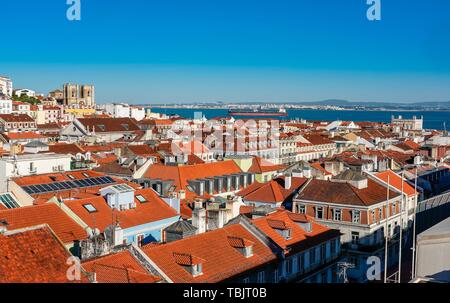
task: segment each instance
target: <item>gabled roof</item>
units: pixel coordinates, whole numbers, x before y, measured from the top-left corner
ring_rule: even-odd
[[[249,270],[276,260],[276,256],[274,252],[240,224],[233,224],[225,227],[180,240],[157,246],[144,246],[142,249],[147,256],[175,283],[212,283],[224,281]],[[195,277],[184,268],[184,266],[179,264],[182,260],[174,257],[174,253],[178,255],[186,255],[195,257],[195,260],[201,263],[202,267],[202,274]],[[247,258],[236,248],[231,245],[229,241],[229,237],[236,237],[245,239],[253,243],[253,255]],[[190,258],[183,257],[184,262]],[[185,262],[182,264],[189,264]]]
[[[172,166],[157,164],[151,165],[144,174],[143,177],[147,178],[165,180],[173,180],[177,190],[185,189],[189,180],[201,179],[210,177],[228,175],[236,174],[242,172],[238,165],[233,160],[228,160],[226,161],[216,162],[193,165],[177,166]]]
[[[335,143],[326,137],[319,134],[306,134],[302,136],[312,144],[315,145],[319,145],[331,144]]]
[[[84,152],[77,144],[73,144],[59,143],[58,144],[54,144],[48,145],[49,149],[49,152],[52,152],[60,154],[70,154],[75,155],[79,153],[84,153]]]
[[[291,177],[291,181],[292,183],[290,189],[285,189],[285,177],[280,177],[275,179],[268,182],[264,183],[255,182],[246,188],[236,194],[240,196],[246,201],[256,201],[270,203],[279,203],[283,202],[304,184],[309,179],[296,177]]]
[[[128,145],[127,147],[129,151],[138,156],[147,157],[153,156],[155,154],[155,150],[149,146],[145,144],[141,144],[143,145]]]
[[[298,195],[297,199],[310,201],[314,201],[337,204],[359,206],[370,206],[387,200],[387,188],[369,178],[367,184],[367,188],[359,189],[347,183],[314,179],[309,182]],[[399,194],[391,190],[390,193],[390,198],[398,197]]]
[[[121,132],[139,131],[140,129],[137,124],[136,120],[129,118],[79,118],[78,121],[91,132],[94,128],[96,133]]]
[[[67,206],[91,228],[97,228],[102,232],[109,226],[119,220],[120,226],[124,229],[148,223],[162,220],[178,216],[177,211],[166,203],[151,189],[141,189],[134,192],[135,198],[136,208],[122,211],[115,211],[110,207],[102,196],[98,196],[90,198],[75,200],[67,200],[63,202]],[[95,212],[89,212],[84,205],[90,204],[95,208]],[[141,203],[136,197],[136,195],[142,195],[147,202]]]
[[[413,187],[406,182],[406,181],[402,181],[402,178],[397,174],[390,170],[387,170],[387,171],[376,173],[375,176],[380,179],[387,184],[388,180],[388,175],[389,177],[389,185],[395,188],[400,191],[402,190],[402,182],[403,182],[403,190],[405,194],[409,197],[414,196],[416,193]]]
[[[9,132],[5,133],[1,133],[1,137],[2,135],[4,139],[9,142],[11,140],[18,140],[37,139],[43,139],[47,138],[47,137],[43,135],[36,132]]]
[[[53,231],[63,243],[71,243],[78,240],[83,240],[87,238],[87,232],[54,203],[46,203],[48,204],[28,206],[12,209],[4,210],[0,210],[0,220],[5,219],[8,224],[8,230],[12,230],[44,224],[49,225]]]
[[[0,119],[6,122],[34,122],[34,119],[28,115],[26,114],[0,114]]]
[[[48,226],[40,226],[27,229],[12,231],[8,231],[4,234],[0,234],[0,277],[1,282],[26,283],[69,283],[67,276],[67,271],[72,264],[65,263],[71,255],[65,248]],[[89,282],[82,271],[81,274],[82,280],[77,282]]]
[[[276,165],[266,160],[259,157],[253,157],[252,162],[252,164],[248,170],[248,172],[253,173],[259,174],[267,172],[273,172],[280,171],[286,169],[286,166],[282,165]]]
[[[254,225],[271,239],[279,246],[285,250],[289,248],[294,249],[289,252],[292,253],[310,248],[328,240],[339,236],[339,231],[324,226],[317,223],[310,217],[304,215],[291,213],[290,211],[280,209],[275,212],[271,213],[264,217],[257,218],[251,221]],[[287,239],[277,232],[276,229],[290,229],[291,231],[289,240]],[[311,231],[306,230],[296,223],[304,223],[309,222],[311,225]]]

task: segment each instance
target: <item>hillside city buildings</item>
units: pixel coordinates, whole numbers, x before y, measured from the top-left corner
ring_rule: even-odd
[[[149,109],[124,103],[96,104],[94,85],[68,84],[43,96],[28,88],[14,91],[36,102],[19,101],[13,94],[12,79],[0,76],[0,256],[0,282],[155,283],[227,282],[250,283],[275,283],[296,282],[319,283],[368,282],[374,279],[368,272],[379,262],[377,281],[384,282],[430,279],[445,280],[448,269],[448,237],[445,233],[450,215],[450,135],[445,131],[423,129],[423,118],[392,118],[392,122],[320,121],[262,118],[239,120],[232,116],[207,119],[201,115],[191,118],[154,113]],[[67,274],[69,257],[77,257],[81,263],[78,279],[70,279]],[[399,267],[400,252],[403,264]]]

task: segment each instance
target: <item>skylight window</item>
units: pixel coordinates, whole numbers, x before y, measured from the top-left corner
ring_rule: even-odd
[[[0,194],[0,203],[4,205],[5,205],[6,208],[11,209],[15,208],[19,208],[20,206],[17,202],[11,195],[10,193]]]
[[[97,209],[91,204],[84,204],[83,207],[90,213],[97,212]]]
[[[98,124],[98,127],[101,131],[105,131],[105,126],[100,124],[99,126]]]
[[[83,172],[82,175],[87,178],[91,177],[85,172]]]
[[[76,178],[72,175],[70,174],[66,175],[71,179],[73,180]]]
[[[139,202],[144,203],[148,201],[141,195],[136,195],[136,198]]]

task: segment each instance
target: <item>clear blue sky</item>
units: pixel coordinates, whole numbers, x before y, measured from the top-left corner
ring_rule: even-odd
[[[2,45],[0,49],[0,74],[12,76],[16,87],[28,87],[44,93],[61,86],[65,82],[95,83],[98,102],[123,101],[141,103],[158,102],[209,101],[311,101],[334,98],[362,101],[385,101],[400,102],[450,101],[450,0],[382,0],[382,21],[370,22],[366,19],[366,0],[116,0],[82,0],[82,21],[69,23],[66,18],[66,0],[2,0]]]

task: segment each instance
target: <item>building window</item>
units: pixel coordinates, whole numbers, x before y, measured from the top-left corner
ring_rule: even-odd
[[[304,263],[304,255],[303,253],[299,255],[298,258],[298,271],[299,273],[303,273]]]
[[[375,210],[371,210],[372,222],[370,223],[375,223],[376,221],[376,219]]]
[[[312,265],[316,264],[317,260],[318,254],[316,254],[316,249],[314,248],[313,247],[310,251],[310,261],[311,265]]]
[[[378,211],[378,215],[379,221],[381,221],[383,216],[383,212],[382,208],[379,208]]]
[[[351,240],[353,244],[358,244],[359,240],[359,232],[352,231],[351,234]]]
[[[360,223],[360,212],[359,210],[355,210],[353,211],[352,212],[352,222],[355,223]]]
[[[136,238],[137,244],[140,246],[143,244],[144,236],[145,235],[138,235]]]
[[[292,274],[292,259],[286,259],[285,265],[286,263],[285,271],[286,269],[286,274],[288,275]]]
[[[259,272],[258,273],[257,279],[258,283],[264,283],[265,281],[265,272],[263,271]]]
[[[278,269],[275,269],[274,272],[274,276],[273,277],[274,279],[274,283],[278,283]]]
[[[316,219],[323,219],[323,207],[317,207],[316,210]]]
[[[331,255],[335,254],[336,250],[336,244],[335,240],[331,240],[330,243],[330,253]]]
[[[302,204],[298,205],[298,213],[303,214],[307,213],[306,212],[306,206]]]
[[[342,215],[342,210],[340,209],[334,209],[333,216],[333,220],[336,221],[341,221]]]

